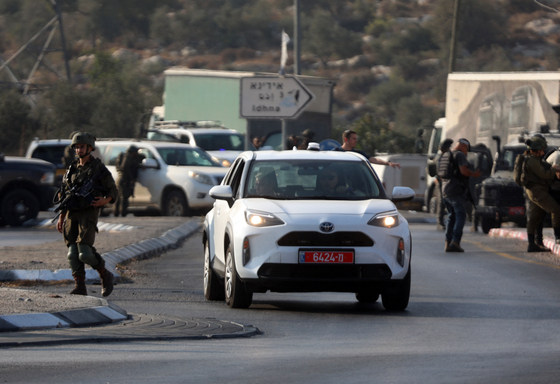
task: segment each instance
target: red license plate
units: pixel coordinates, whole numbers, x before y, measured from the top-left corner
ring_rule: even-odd
[[[525,207],[509,207],[508,211],[509,213],[509,215],[516,216],[521,215],[525,215]]]
[[[354,263],[354,251],[299,251],[299,262],[302,263]]]

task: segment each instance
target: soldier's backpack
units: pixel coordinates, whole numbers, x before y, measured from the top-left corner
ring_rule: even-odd
[[[514,170],[513,177],[514,175],[514,180],[518,185],[522,186],[526,186],[526,182],[523,172],[524,174],[524,167],[526,158],[524,154],[519,154],[516,159],[514,165]]]
[[[437,172],[438,176],[442,179],[448,180],[456,175],[457,168],[454,156],[452,151],[448,151],[441,156],[439,160]]]

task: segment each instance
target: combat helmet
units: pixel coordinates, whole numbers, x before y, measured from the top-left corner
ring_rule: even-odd
[[[88,145],[92,147],[92,150],[95,150],[95,137],[89,133],[85,132],[77,132],[72,138],[71,146],[73,149],[75,145],[80,144],[84,144]]]
[[[529,150],[546,150],[548,146],[545,138],[539,135],[535,135],[526,141],[526,144]]]

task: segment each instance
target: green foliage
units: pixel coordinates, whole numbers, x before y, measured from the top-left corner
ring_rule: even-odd
[[[96,92],[77,89],[77,88],[65,81],[59,82],[45,94],[41,101],[41,107],[49,112],[43,116],[43,120],[48,125],[49,137],[67,137],[72,132],[78,130],[83,131],[87,131],[91,130],[91,117],[97,105],[99,96]]]
[[[13,151],[19,144],[23,130],[27,136],[30,138],[35,128],[35,123],[30,117],[31,107],[18,92],[13,91],[4,93],[0,95],[0,125],[3,129],[0,129],[0,152],[14,154],[18,154]]]
[[[403,98],[412,96],[414,92],[414,86],[397,78],[393,78],[389,81],[378,85],[372,88],[372,90],[368,96],[368,101],[385,116],[392,122],[395,118],[397,111],[396,107],[399,101]]]
[[[358,35],[338,25],[331,15],[322,11],[317,11],[311,19],[309,27],[306,32],[307,37],[302,43],[305,50],[318,56],[323,63],[326,63],[331,57],[336,56],[339,58],[348,58],[361,53],[361,41]]]
[[[472,0],[468,1],[462,1],[459,13],[458,26],[457,30],[458,38],[458,42],[468,50],[473,51],[479,48],[485,47],[489,48],[493,45],[503,43],[506,37],[507,29],[507,15],[497,2],[493,2],[482,0]],[[438,0],[436,4],[433,20],[429,23],[429,27],[440,47],[449,46],[450,43],[454,8],[454,0]]]
[[[101,86],[108,81],[111,81],[113,77],[119,73],[122,69],[122,65],[118,62],[112,58],[110,54],[106,52],[98,52],[95,56],[95,60],[90,71],[88,73],[94,85]]]
[[[408,137],[415,137],[418,128],[422,128],[424,126],[432,126],[434,121],[439,117],[437,111],[432,108],[427,107],[422,104],[420,97],[417,93],[412,96],[401,98],[398,103],[396,109],[398,112],[396,116],[394,130]]]
[[[361,118],[348,128],[357,132],[358,136],[358,143],[357,148],[371,155],[378,153],[412,153],[414,149],[414,136],[410,137],[390,129],[389,121],[377,115],[367,114]]]

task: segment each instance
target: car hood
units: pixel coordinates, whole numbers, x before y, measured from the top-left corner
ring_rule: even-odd
[[[225,159],[233,163],[233,162],[243,151],[220,150],[212,150],[210,151],[205,151],[209,154],[219,159]]]
[[[255,199],[245,199],[245,205],[249,209],[279,214],[284,213],[290,215],[304,215],[315,214],[319,212],[325,212],[336,215],[357,215],[372,214],[394,210],[396,210],[395,206],[390,200],[382,199],[361,200],[353,201],[312,200],[272,200],[257,198]]]

